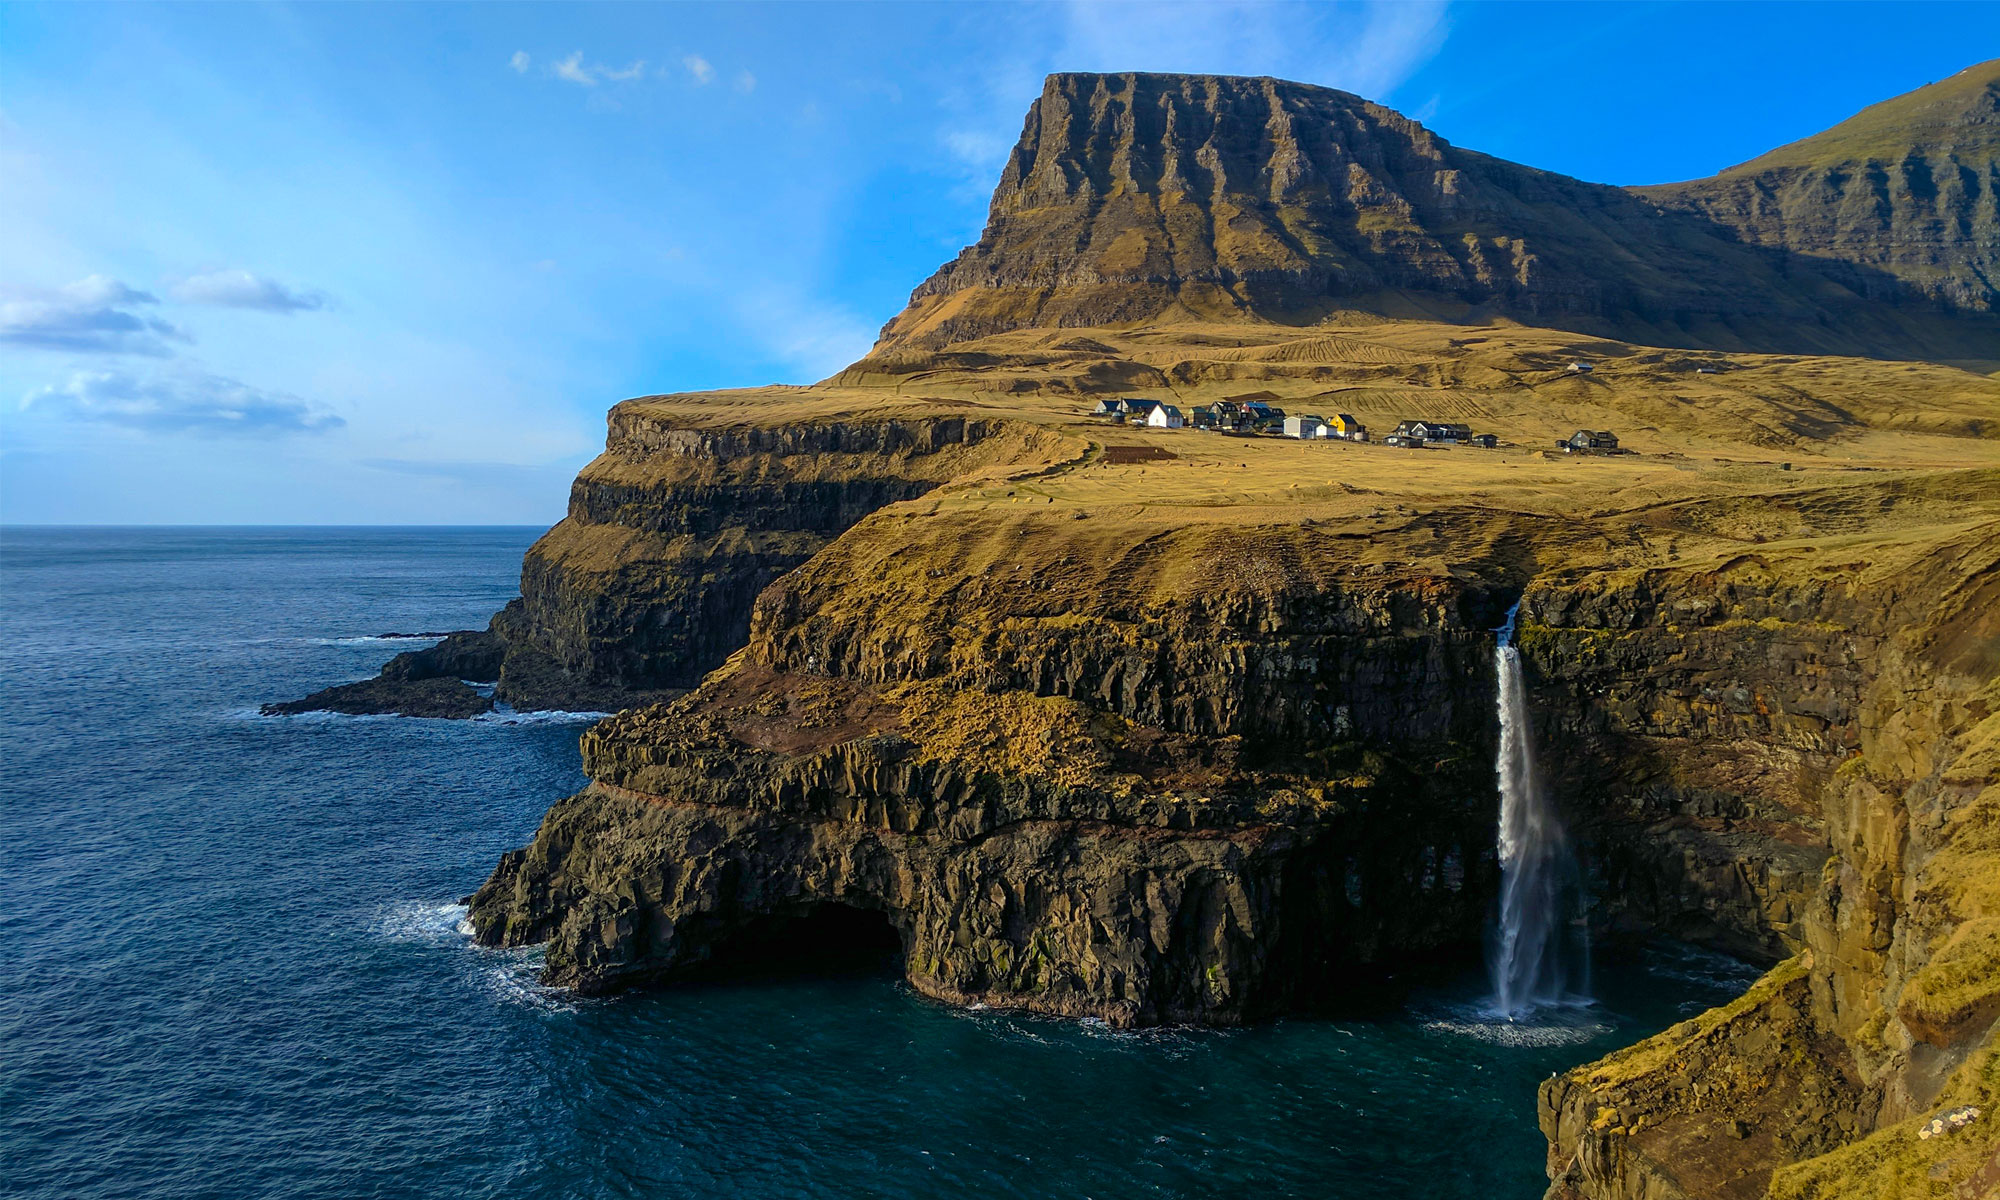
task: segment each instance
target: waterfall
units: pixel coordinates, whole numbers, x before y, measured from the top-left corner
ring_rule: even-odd
[[[1524,1016],[1538,1007],[1563,1000],[1569,988],[1571,960],[1566,944],[1571,935],[1569,916],[1575,905],[1575,868],[1560,821],[1536,771],[1521,658],[1513,639],[1519,606],[1517,602],[1498,631],[1496,655],[1500,741],[1496,766],[1501,800],[1498,842],[1501,876],[1499,925],[1490,964],[1494,1010],[1508,1020]],[[1584,948],[1579,946],[1574,965],[1582,970]]]

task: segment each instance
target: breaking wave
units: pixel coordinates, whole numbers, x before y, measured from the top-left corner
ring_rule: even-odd
[[[424,902],[404,902],[391,906],[378,917],[374,927],[378,935],[393,941],[435,944],[466,943],[472,932],[468,918],[468,907],[462,903],[439,904]]]

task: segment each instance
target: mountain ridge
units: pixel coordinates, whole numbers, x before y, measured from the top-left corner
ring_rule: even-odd
[[[1907,289],[1948,308],[1984,313],[2000,308],[2000,58],[1967,68],[1954,76],[1871,106],[1847,120],[1704,179],[1630,189],[1663,205],[1709,219],[1751,244],[1806,256],[1865,293],[1871,289],[1869,271],[1885,274]]]
[[[2000,326],[1936,319],[1939,297],[1910,286],[1882,264],[1843,260],[1833,264],[1720,221],[1692,200],[1582,181],[1455,146],[1415,120],[1351,93],[1265,77],[1060,73],[1049,76],[1001,173],[982,236],[915,289],[908,307],[885,326],[875,349],[936,348],[1015,328],[1120,325],[1181,315],[1310,324],[1339,306],[1475,320],[1494,315],[1658,345],[1959,357]]]

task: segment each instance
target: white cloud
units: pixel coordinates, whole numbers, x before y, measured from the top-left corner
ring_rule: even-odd
[[[647,67],[643,60],[636,60],[622,68],[584,62],[582,51],[575,51],[567,57],[557,60],[549,69],[556,78],[587,87],[595,87],[602,82],[629,82],[643,78]],[[521,67],[525,67],[525,54],[517,54],[516,58]]]
[[[157,297],[102,275],[93,275],[50,292],[26,293],[0,304],[0,343],[30,348],[81,353],[131,354],[164,357],[175,353],[170,343],[193,341],[189,334],[168,322],[132,310],[158,304]]]
[[[734,82],[735,89],[740,93],[748,94],[754,91],[757,85],[757,80],[753,73],[746,69],[740,71],[737,75]]]
[[[189,277],[173,284],[168,290],[173,299],[182,303],[244,308],[286,314],[302,311],[314,311],[326,308],[330,300],[323,292],[294,290],[279,282],[239,269],[216,271]]]
[[[683,58],[683,64],[697,84],[705,85],[713,79],[715,72],[713,67],[703,56],[691,54]]]
[[[325,432],[346,425],[344,420],[324,407],[289,394],[263,390],[233,379],[192,371],[167,372],[142,379],[121,370],[75,372],[63,383],[41,388],[24,398],[22,407],[51,409],[76,420],[122,426],[152,432],[184,432],[215,436],[271,437],[289,434]]]
[[[597,85],[597,79],[590,69],[585,67],[582,62],[583,56],[580,50],[552,64],[551,70],[556,77],[579,85],[593,87]]]
[[[530,56],[524,51],[516,51],[511,57],[508,64],[516,73],[525,74],[529,68],[531,63]]]

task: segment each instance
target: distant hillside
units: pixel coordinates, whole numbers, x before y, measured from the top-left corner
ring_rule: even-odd
[[[1309,323],[1344,307],[1399,316],[1513,316],[1534,324],[1628,337],[1657,344],[1881,354],[1963,355],[2000,327],[1940,321],[1924,298],[1908,295],[1888,268],[1754,245],[1677,193],[1664,206],[1647,193],[1580,181],[1454,147],[1413,120],[1346,92],[1271,79],[1127,73],[1051,75],[1001,175],[984,235],[917,289],[907,310],[884,327],[881,349],[935,347],[1024,326],[1102,326],[1175,316]]]
[[[1744,241],[1860,267],[1840,279],[1850,287],[1876,293],[1884,276],[1950,306],[1981,311],[2000,310],[2000,59],[1876,105],[1825,132],[1795,142],[1707,179],[1634,190],[1664,205],[1701,215],[1740,233]]]

